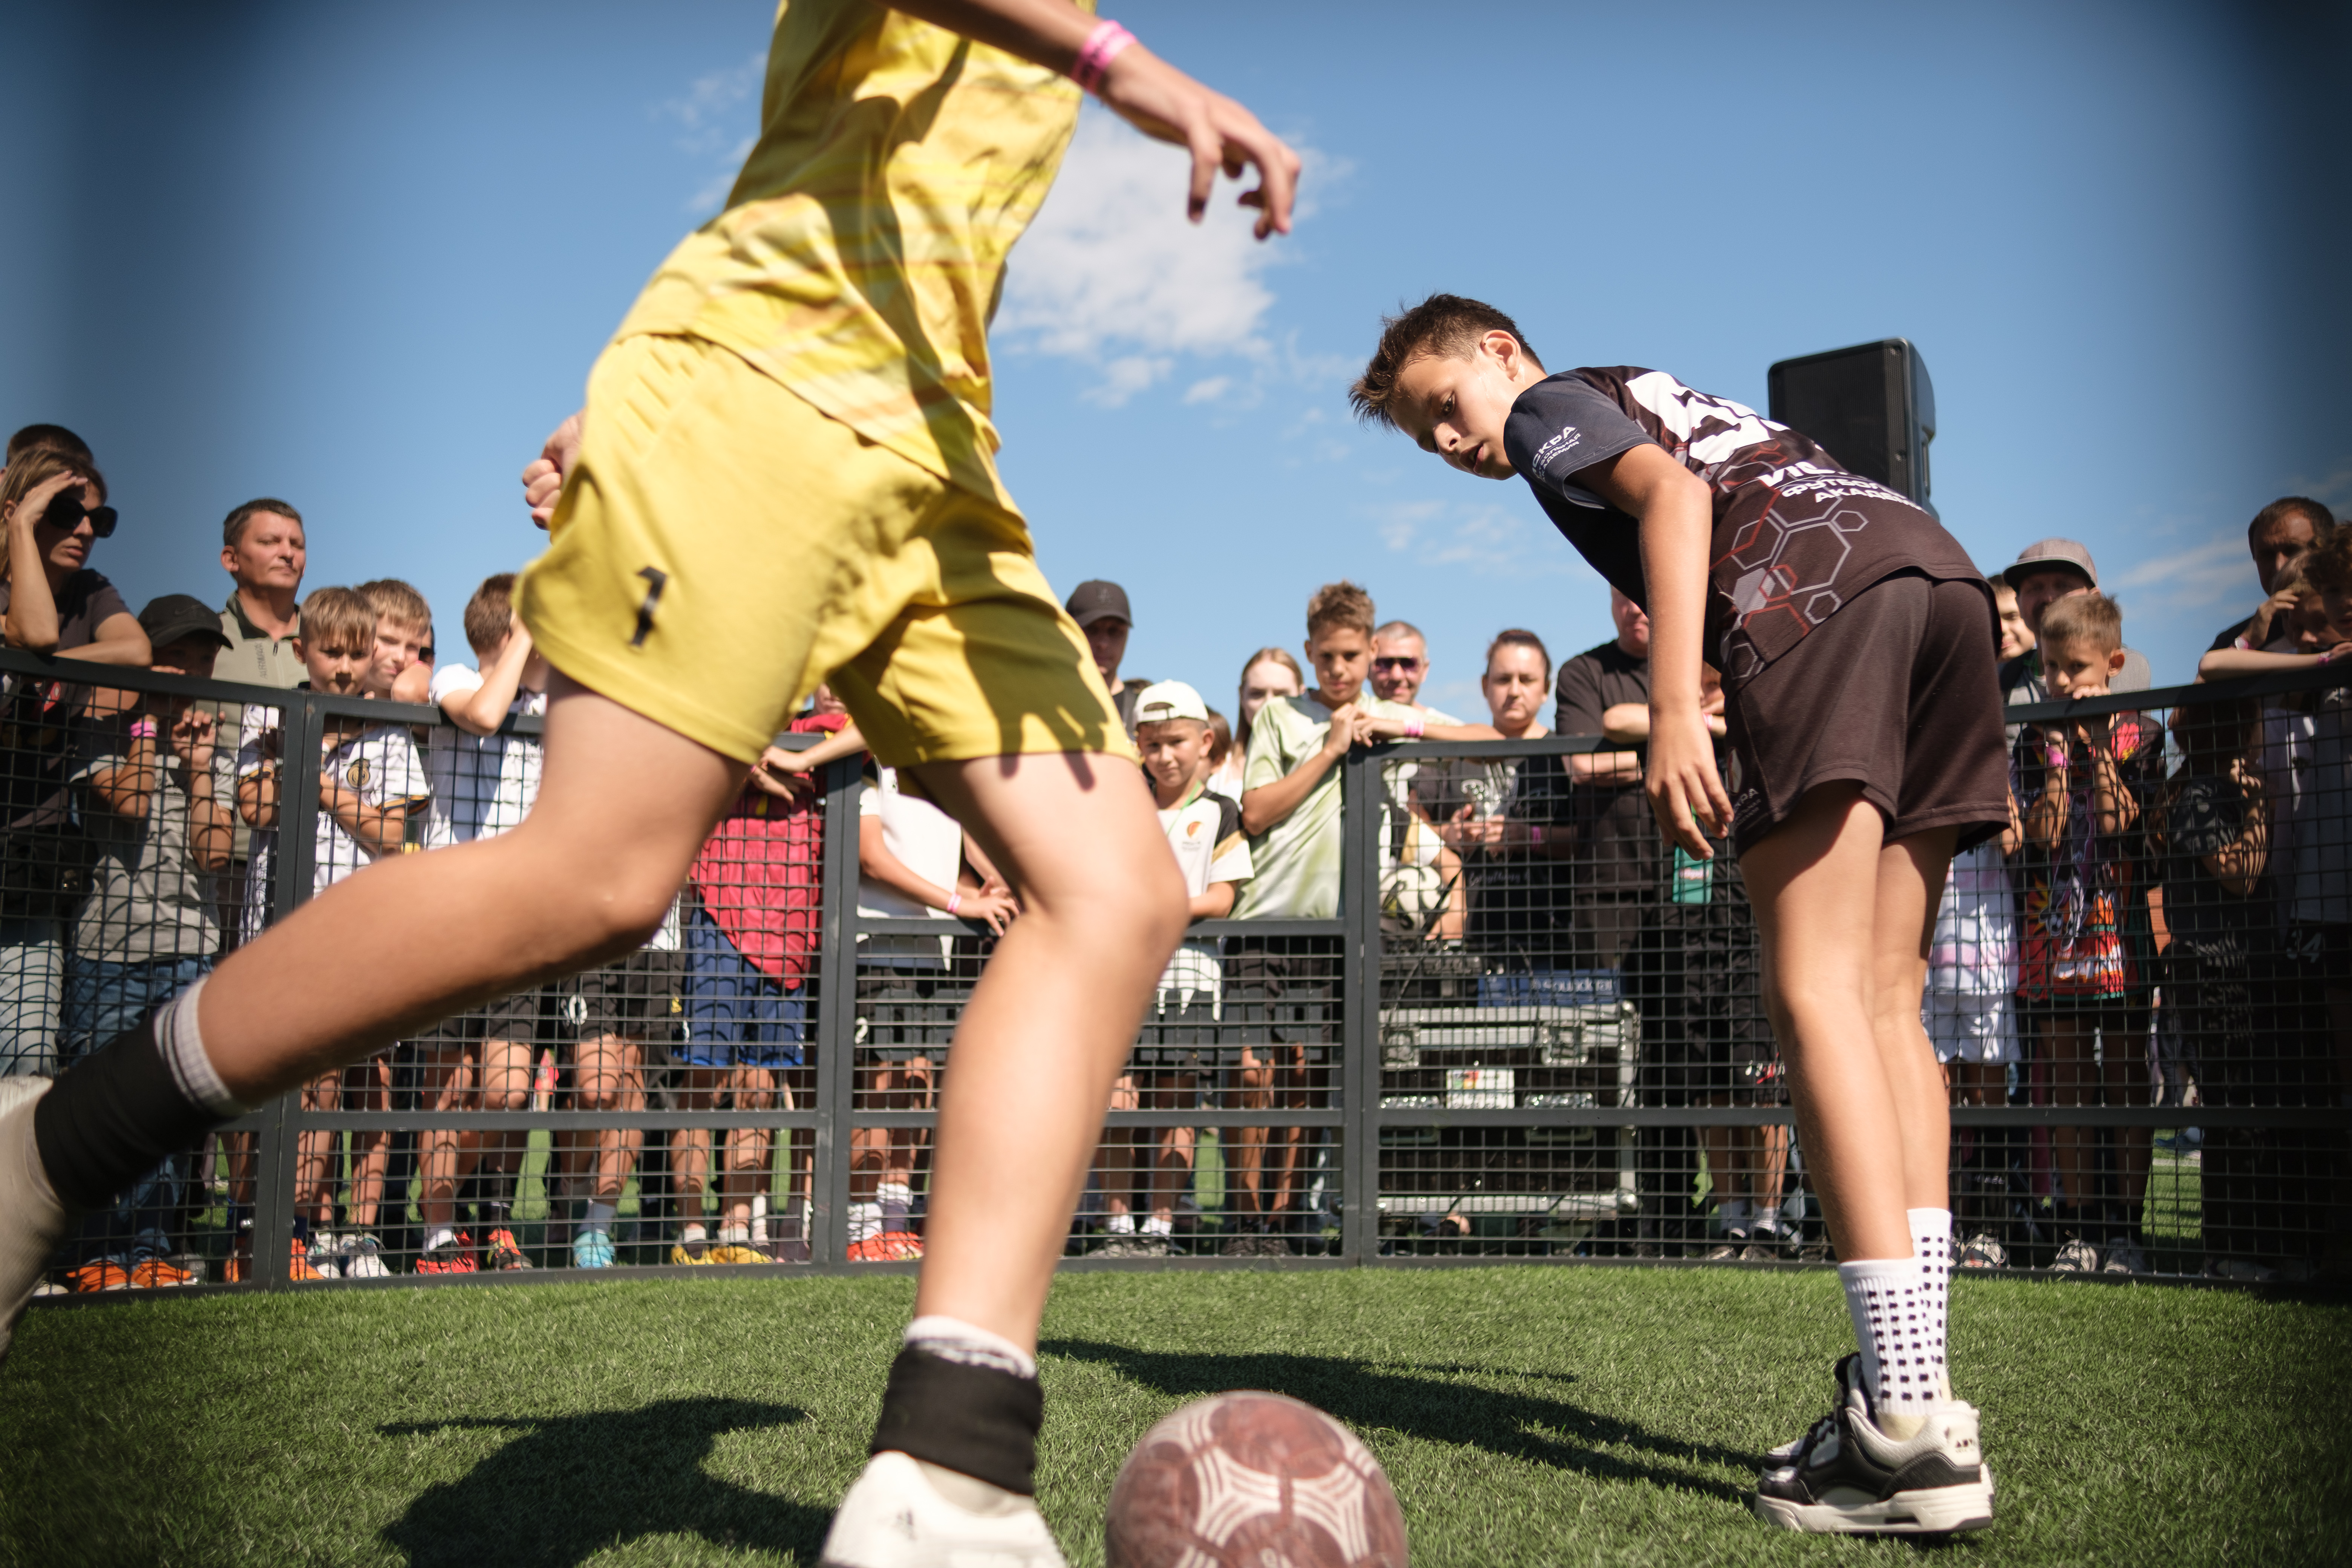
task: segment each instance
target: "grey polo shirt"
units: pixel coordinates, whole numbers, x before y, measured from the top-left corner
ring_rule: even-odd
[[[232,593],[221,615],[221,626],[228,646],[220,652],[214,669],[216,679],[291,689],[307,679],[307,669],[293,647],[294,637],[271,637],[248,618],[236,595]]]

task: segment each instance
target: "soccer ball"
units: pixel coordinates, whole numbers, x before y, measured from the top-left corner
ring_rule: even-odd
[[[1114,1485],[1107,1519],[1107,1556],[1110,1568],[1406,1568],[1404,1522],[1388,1479],[1365,1445],[1339,1422],[1303,1402],[1269,1393],[1241,1390],[1187,1404],[1149,1429],[1124,1462]]]

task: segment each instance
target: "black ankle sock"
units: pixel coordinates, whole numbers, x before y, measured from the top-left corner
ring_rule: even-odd
[[[68,1208],[93,1209],[106,1206],[138,1176],[160,1164],[168,1154],[194,1143],[225,1119],[187,1097],[158,1047],[155,1029],[158,1015],[152,1012],[138,1026],[117,1037],[62,1075],[34,1109],[36,1147],[54,1191]]]
[[[1042,1426],[1043,1399],[1038,1381],[997,1368],[969,1364],[910,1346],[901,1350],[892,1366],[870,1452],[899,1451],[1022,1495],[1034,1495],[1035,1439]]]

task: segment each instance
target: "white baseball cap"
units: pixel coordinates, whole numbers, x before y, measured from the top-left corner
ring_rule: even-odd
[[[1209,721],[1208,708],[1195,689],[1182,681],[1168,680],[1155,683],[1143,690],[1139,697],[1135,711],[1137,723],[1155,722],[1176,719],[1187,719],[1204,723]]]

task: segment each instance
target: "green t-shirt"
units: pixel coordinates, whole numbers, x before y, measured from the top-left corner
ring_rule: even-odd
[[[1343,847],[1340,827],[1342,768],[1335,763],[1286,818],[1250,839],[1250,854],[1255,875],[1242,889],[1234,919],[1269,917],[1328,919],[1338,914]],[[1310,696],[1274,698],[1266,702],[1253,722],[1242,784],[1244,793],[1278,782],[1324,745],[1332,710]],[[1358,698],[1359,708],[1376,716],[1432,721],[1413,709],[1367,694]]]

